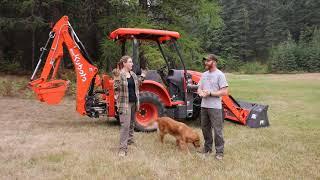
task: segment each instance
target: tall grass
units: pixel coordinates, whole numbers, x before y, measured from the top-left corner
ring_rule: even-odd
[[[28,82],[27,78],[23,77],[9,76],[2,76],[4,77],[0,77],[0,96],[8,97],[12,97],[27,98],[33,97],[33,93],[31,91],[28,87]]]

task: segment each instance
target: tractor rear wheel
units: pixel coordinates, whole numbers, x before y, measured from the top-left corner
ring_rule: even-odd
[[[141,91],[139,101],[140,99],[140,106],[139,110],[136,114],[135,128],[137,131],[150,132],[154,131],[158,128],[154,126],[150,126],[150,122],[160,117],[164,114],[165,110],[164,106],[159,97],[153,93],[149,92],[142,92]]]

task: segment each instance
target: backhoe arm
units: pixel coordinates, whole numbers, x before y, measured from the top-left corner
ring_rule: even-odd
[[[45,102],[49,104],[56,104],[60,102],[64,95],[68,85],[68,81],[56,79],[57,74],[63,55],[63,44],[67,47],[69,53],[75,69],[77,82],[76,101],[77,104],[76,109],[80,114],[85,115],[86,113],[86,97],[92,94],[93,88],[97,74],[98,70],[92,63],[88,58],[88,56],[81,42],[78,38],[68,20],[68,16],[63,16],[54,26],[49,38],[53,39],[53,41],[46,60],[46,61],[42,72],[39,79],[33,80],[41,63],[41,58],[43,54],[41,55],[37,66],[29,84],[29,85],[35,92],[39,100]],[[46,47],[43,49],[46,50]]]

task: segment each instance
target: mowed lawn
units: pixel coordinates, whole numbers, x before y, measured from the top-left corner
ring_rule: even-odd
[[[274,75],[242,75],[228,74],[227,77],[229,82],[231,94],[237,99],[269,105],[269,119],[271,126],[267,128],[253,129],[226,121],[224,125],[225,147],[225,156],[222,162],[215,160],[214,156],[204,157],[195,153],[194,148],[190,147],[191,155],[180,152],[176,147],[174,139],[168,136],[165,139],[165,144],[161,144],[156,133],[136,133],[135,136],[137,144],[129,147],[129,155],[125,158],[118,158],[117,153],[119,138],[119,126],[114,121],[103,118],[99,120],[82,117],[75,112],[75,101],[69,98],[65,99],[61,105],[53,106],[42,104],[33,99],[10,97],[0,97],[0,179],[320,179],[320,74]],[[190,125],[202,135],[198,121],[185,121]],[[0,81],[7,79],[2,77]]]

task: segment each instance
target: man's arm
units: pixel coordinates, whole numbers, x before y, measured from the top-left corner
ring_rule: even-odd
[[[209,95],[208,91],[204,90],[203,89],[202,80],[202,76],[199,81],[199,86],[197,90],[197,94],[201,97],[205,97]]]
[[[220,89],[218,91],[210,92],[209,91],[209,96],[216,96],[220,97],[223,96],[228,95],[228,84],[226,78],[224,74],[221,74],[219,77],[218,81],[218,85]]]
[[[219,97],[223,96],[228,95],[228,87],[225,87],[217,91],[211,92],[209,92],[209,96],[219,96]]]
[[[205,97],[209,96],[209,91],[205,90],[203,90],[200,88],[199,87],[197,92],[200,97]]]
[[[147,70],[143,70],[142,68],[141,73],[138,77],[138,84],[140,87],[145,79],[147,72]]]
[[[202,88],[199,86],[197,90],[197,94],[199,94],[203,93]]]

